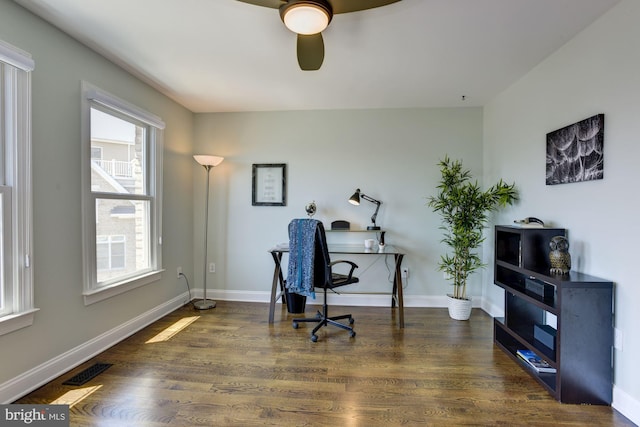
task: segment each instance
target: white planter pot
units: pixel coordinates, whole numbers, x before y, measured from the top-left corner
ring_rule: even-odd
[[[470,297],[466,299],[458,299],[454,298],[450,295],[447,295],[448,299],[448,307],[449,315],[452,319],[457,320],[468,320],[470,316],[472,307],[472,301]]]

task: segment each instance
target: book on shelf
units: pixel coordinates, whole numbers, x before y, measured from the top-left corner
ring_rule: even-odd
[[[532,350],[522,349],[517,351],[517,355],[529,365],[539,373],[555,373],[556,369],[551,366],[544,360],[535,354]]]

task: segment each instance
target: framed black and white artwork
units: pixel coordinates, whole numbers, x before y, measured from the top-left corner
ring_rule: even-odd
[[[252,206],[286,206],[286,164],[253,164],[252,169]]]
[[[604,140],[604,114],[599,114],[547,134],[546,145],[546,185],[552,185],[603,179],[604,154],[603,150]]]

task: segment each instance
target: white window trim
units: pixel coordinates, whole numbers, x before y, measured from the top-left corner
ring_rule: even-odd
[[[35,68],[35,63],[30,54],[10,44],[0,40],[0,61],[4,62],[26,72],[32,72]]]
[[[159,280],[162,272],[162,194],[163,131],[165,124],[159,117],[106,92],[83,80],[81,84],[82,95],[81,104],[81,179],[82,201],[83,261],[84,270],[83,279],[83,293],[85,305],[90,305]],[[106,286],[96,287],[96,267],[95,196],[91,190],[91,148],[90,109],[93,102],[124,114],[151,126],[157,130],[150,135],[149,157],[154,159],[148,171],[149,181],[149,193],[153,198],[150,208],[152,212],[150,227],[151,241],[152,261],[151,270]]]
[[[31,166],[31,72],[35,65],[33,60],[29,54],[7,43],[0,41],[0,60],[15,68],[6,70],[3,83],[7,105],[12,107],[7,109],[5,114],[12,112],[12,116],[5,118],[5,143],[12,152],[11,161],[5,165],[7,177],[11,176],[12,198],[12,212],[11,226],[13,232],[11,266],[13,274],[13,313],[0,317],[0,336],[31,325],[38,309],[34,308],[33,269],[31,254],[33,243],[32,175]]]

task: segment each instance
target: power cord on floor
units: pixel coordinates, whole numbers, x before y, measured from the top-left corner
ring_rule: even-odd
[[[195,306],[191,296],[191,292],[188,279],[186,275],[181,272],[180,274],[179,272],[179,277],[183,277],[185,280],[187,286],[188,292],[188,302],[184,304],[184,306],[191,305],[195,310]]]

